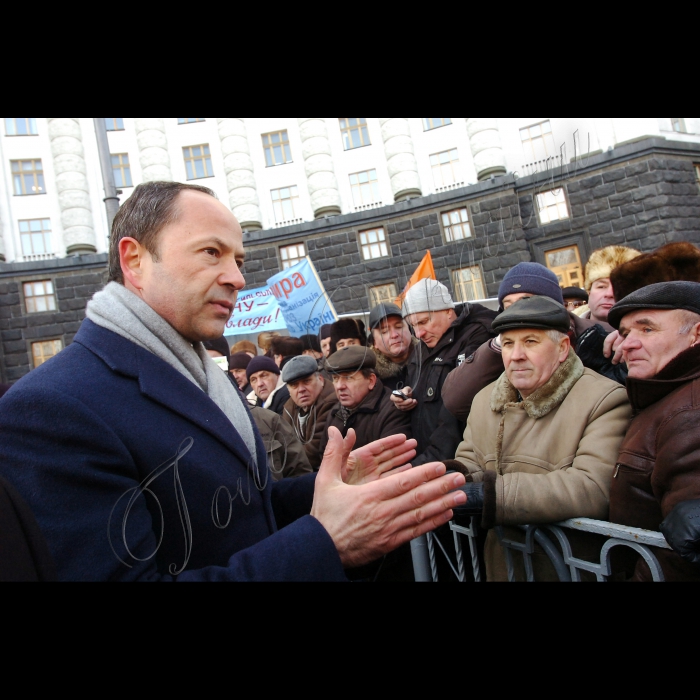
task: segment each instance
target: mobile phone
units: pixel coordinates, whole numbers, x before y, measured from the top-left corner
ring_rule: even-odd
[[[410,398],[401,391],[399,390],[392,390],[392,395],[396,396],[403,399],[408,399]]]

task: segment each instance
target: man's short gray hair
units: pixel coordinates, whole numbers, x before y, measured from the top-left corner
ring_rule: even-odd
[[[693,327],[698,323],[700,323],[700,315],[691,311],[680,309],[681,319],[682,323],[679,329],[679,334],[682,335],[688,334]]]
[[[556,344],[558,344],[564,338],[569,336],[567,334],[557,330],[551,329],[549,330],[545,330],[546,335]]]

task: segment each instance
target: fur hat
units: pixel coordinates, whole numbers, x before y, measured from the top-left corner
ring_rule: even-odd
[[[336,343],[342,339],[348,339],[353,338],[359,340],[362,346],[366,346],[367,336],[364,323],[363,321],[350,318],[345,318],[337,321],[331,325],[330,332],[330,354],[336,353]]]
[[[590,293],[592,285],[596,280],[610,277],[613,269],[626,262],[640,255],[640,251],[624,246],[610,246],[593,251],[585,267],[585,290]]]
[[[700,282],[700,250],[694,245],[688,242],[677,242],[665,245],[650,253],[643,254],[616,268],[611,274],[611,282],[613,287],[615,299],[619,301],[638,289],[653,284],[662,282],[681,281]]]

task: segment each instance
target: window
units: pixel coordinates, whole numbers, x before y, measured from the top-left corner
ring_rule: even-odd
[[[44,181],[42,163],[41,159],[34,159],[30,160],[21,160],[11,161],[11,169],[15,195],[32,195],[45,193]]]
[[[18,220],[23,256],[52,254],[51,237],[51,228],[50,219],[33,219],[29,220]]]
[[[456,164],[459,162],[457,149],[450,150],[430,155],[430,161],[435,187],[442,187],[452,184],[457,181],[456,172]]]
[[[371,170],[354,173],[349,176],[354,205],[357,207],[380,201],[379,186],[375,169]]]
[[[203,144],[197,146],[183,147],[183,152],[188,180],[214,176],[211,162],[209,144]]]
[[[115,187],[132,187],[132,182],[130,170],[128,154],[124,153],[125,154],[111,154],[111,160],[115,183]]]
[[[283,131],[275,132],[262,135],[262,139],[266,162],[267,167],[285,164],[292,162],[291,151],[287,131]]]
[[[271,190],[271,194],[276,222],[290,221],[296,218],[296,212],[299,208],[297,186],[291,186],[274,190]]]
[[[451,118],[423,118],[424,131],[431,130],[443,126],[451,124]]]
[[[123,118],[105,118],[105,126],[107,131],[115,131],[124,130]]]
[[[201,122],[205,121],[205,118],[178,118],[178,125],[193,123]]]
[[[359,233],[361,249],[364,261],[383,257],[389,257],[384,230],[383,228],[379,228],[361,232]]]
[[[569,218],[569,214],[563,187],[537,194],[537,206],[540,223],[543,225],[559,220]]]
[[[345,151],[364,146],[371,145],[366,124],[366,118],[340,118],[339,120],[344,149]]]
[[[484,299],[485,295],[480,267],[477,265],[456,270],[452,272],[453,289],[455,293],[455,299],[460,302],[471,301],[479,299]]]
[[[684,118],[670,118],[673,131],[680,133],[686,133],[686,129],[685,125]]]
[[[32,343],[32,351],[34,366],[35,368],[60,352],[63,348],[62,340],[58,339],[56,340],[42,341]]]
[[[7,136],[32,135],[37,135],[36,118],[5,118],[5,128]]]
[[[545,252],[545,259],[546,265],[557,277],[561,287],[571,286],[582,287],[584,281],[578,246],[574,245]]]
[[[452,242],[471,237],[471,232],[470,225],[468,221],[468,209],[466,207],[442,213],[442,220],[445,237],[445,242]]]
[[[42,280],[44,281],[27,282],[23,284],[23,288],[27,313],[36,313],[56,310],[53,284],[51,280]]]
[[[520,129],[520,135],[524,153],[527,160],[536,161],[544,160],[551,156],[555,155],[555,146],[551,128],[551,122],[548,120],[544,122]]]
[[[286,269],[296,264],[306,257],[305,245],[301,243],[287,246],[280,247],[280,255],[282,263],[282,270]]]
[[[390,284],[377,285],[369,288],[369,295],[370,309],[382,302],[389,303],[394,303],[398,295],[396,285],[395,283],[388,283]]]

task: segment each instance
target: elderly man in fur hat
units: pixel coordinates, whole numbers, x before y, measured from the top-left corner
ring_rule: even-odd
[[[535,296],[521,299],[500,314],[493,323],[494,330],[500,334],[505,372],[497,380],[478,393],[454,461],[446,462],[446,466],[466,472],[468,483],[463,487],[468,497],[467,505],[459,509],[463,514],[481,515],[483,528],[553,522],[575,517],[607,519],[610,485],[618,451],[629,422],[630,408],[624,388],[617,383],[585,368],[572,349],[568,334],[570,320],[564,306],[547,297]],[[488,580],[507,580],[505,560],[495,532],[491,531],[487,537],[485,555]],[[550,578],[554,573],[545,555],[535,555],[536,578]],[[505,528],[506,537],[522,539],[522,532],[515,528]]]

